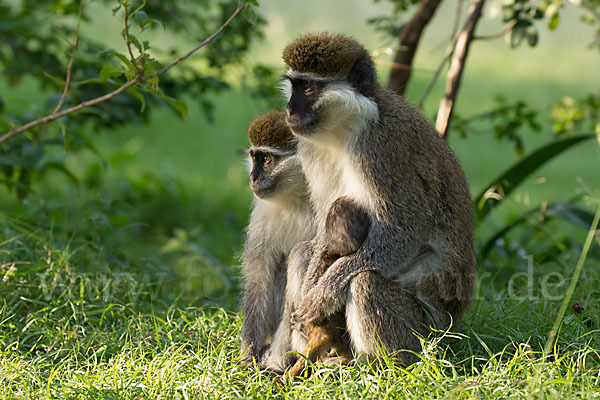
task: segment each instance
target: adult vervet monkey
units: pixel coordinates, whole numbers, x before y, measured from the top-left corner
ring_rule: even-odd
[[[289,68],[284,80],[284,91],[288,99],[286,122],[299,141],[297,152],[307,179],[318,225],[318,234],[311,246],[292,252],[289,264],[309,263],[302,297],[292,317],[294,327],[300,331],[320,323],[334,313],[344,310],[352,347],[356,355],[379,356],[381,348],[404,363],[413,362],[421,348],[416,334],[427,335],[429,325],[441,328],[459,320],[471,301],[477,274],[473,245],[473,221],[470,195],[465,176],[454,154],[424,116],[398,96],[378,85],[373,62],[367,51],[353,39],[345,36],[324,33],[304,35],[285,48],[283,58]],[[333,200],[345,195],[365,209],[371,221],[368,236],[358,251],[337,260],[320,277],[319,266],[326,243],[324,221]],[[301,351],[306,344],[293,338],[292,323],[284,318],[274,339],[268,363],[274,367],[285,367],[284,353],[290,350]]]
[[[243,362],[250,362],[253,358],[258,359],[280,322],[283,310],[286,281],[286,260],[295,243],[313,238],[316,232],[314,214],[310,203],[305,179],[296,152],[297,139],[290,132],[285,122],[284,112],[271,111],[256,118],[249,124],[248,135],[251,145],[248,152],[251,163],[250,172],[250,186],[255,196],[242,258],[242,272],[244,277],[242,311],[244,318],[242,326],[242,351],[244,355]]]

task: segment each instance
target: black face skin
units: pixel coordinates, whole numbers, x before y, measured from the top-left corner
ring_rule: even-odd
[[[295,134],[300,135],[310,135],[318,125],[320,121],[320,110],[314,108],[314,106],[322,94],[328,84],[341,81],[333,79],[328,80],[326,79],[312,80],[307,78],[284,75],[284,78],[290,81],[292,88],[291,96],[286,108],[286,122]],[[349,84],[359,93],[367,97],[372,97],[375,87],[375,73],[371,64],[363,61],[357,61],[349,72],[345,80],[340,80]]]
[[[312,127],[314,127],[318,124],[319,116],[318,111],[314,109],[314,105],[320,96],[326,83],[308,79],[288,77],[284,77],[290,81],[292,88],[292,94],[286,108],[286,122],[290,127],[294,133],[301,134],[310,132]]]
[[[259,150],[254,150],[252,149],[248,151],[252,159],[253,165],[250,175],[250,187],[255,195],[260,198],[267,198],[275,192],[277,180],[272,174],[279,159],[271,153]]]

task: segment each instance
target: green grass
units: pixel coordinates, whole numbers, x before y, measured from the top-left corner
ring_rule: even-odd
[[[600,392],[599,313],[600,276],[597,263],[586,267],[573,301],[584,308],[579,315],[570,308],[561,327],[553,356],[544,361],[542,351],[566,285],[542,287],[542,280],[549,271],[569,276],[571,268],[568,262],[543,265],[533,273],[531,293],[525,279],[515,279],[514,292],[507,293],[504,280],[486,277],[479,290],[480,295],[463,322],[441,338],[431,337],[423,341],[424,351],[421,362],[402,369],[386,357],[378,367],[360,363],[350,367],[320,367],[316,373],[282,388],[256,370],[238,365],[240,316],[219,308],[199,307],[174,292],[170,278],[143,264],[117,267],[98,260],[96,247],[91,243],[75,239],[67,239],[3,218],[0,240],[0,398],[78,398],[136,399],[145,398],[301,398],[330,399],[349,398],[597,398]]]

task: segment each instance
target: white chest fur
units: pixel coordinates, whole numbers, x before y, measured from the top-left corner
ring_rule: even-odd
[[[259,229],[263,232],[262,236],[272,238],[268,243],[274,247],[273,252],[279,252],[287,254],[296,243],[305,240],[309,240],[314,237],[316,226],[314,222],[314,216],[310,204],[305,200],[299,199],[297,203],[290,207],[289,203],[284,204],[256,199],[254,208],[252,214],[252,219],[256,221],[260,221]]]
[[[336,146],[325,146],[305,141],[300,141],[298,149],[299,156],[302,162],[303,170],[308,180],[312,201],[320,224],[324,220],[332,202],[342,196],[346,196],[369,209],[371,201],[367,182],[356,168],[356,164],[352,159],[352,154],[347,144]]]

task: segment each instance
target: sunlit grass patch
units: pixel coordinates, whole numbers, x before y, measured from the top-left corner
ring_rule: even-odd
[[[280,386],[269,376],[254,368],[239,365],[239,314],[188,300],[175,294],[167,279],[159,279],[141,265],[130,264],[127,269],[108,263],[94,262],[98,249],[89,243],[46,233],[3,220],[0,252],[0,398],[304,398],[310,399],[369,398],[598,398],[600,391],[600,367],[597,294],[600,290],[598,271],[590,267],[574,298],[583,310],[569,310],[560,331],[554,353],[545,359],[542,350],[559,304],[559,299],[545,297],[541,282],[551,268],[547,266],[533,271],[531,291],[526,280],[515,279],[512,291],[494,280],[482,280],[478,298],[463,322],[444,334],[423,339],[424,352],[419,362],[403,368],[387,358],[377,365],[358,362],[350,366],[327,367],[319,363],[312,375]],[[557,263],[555,271],[562,271]]]

